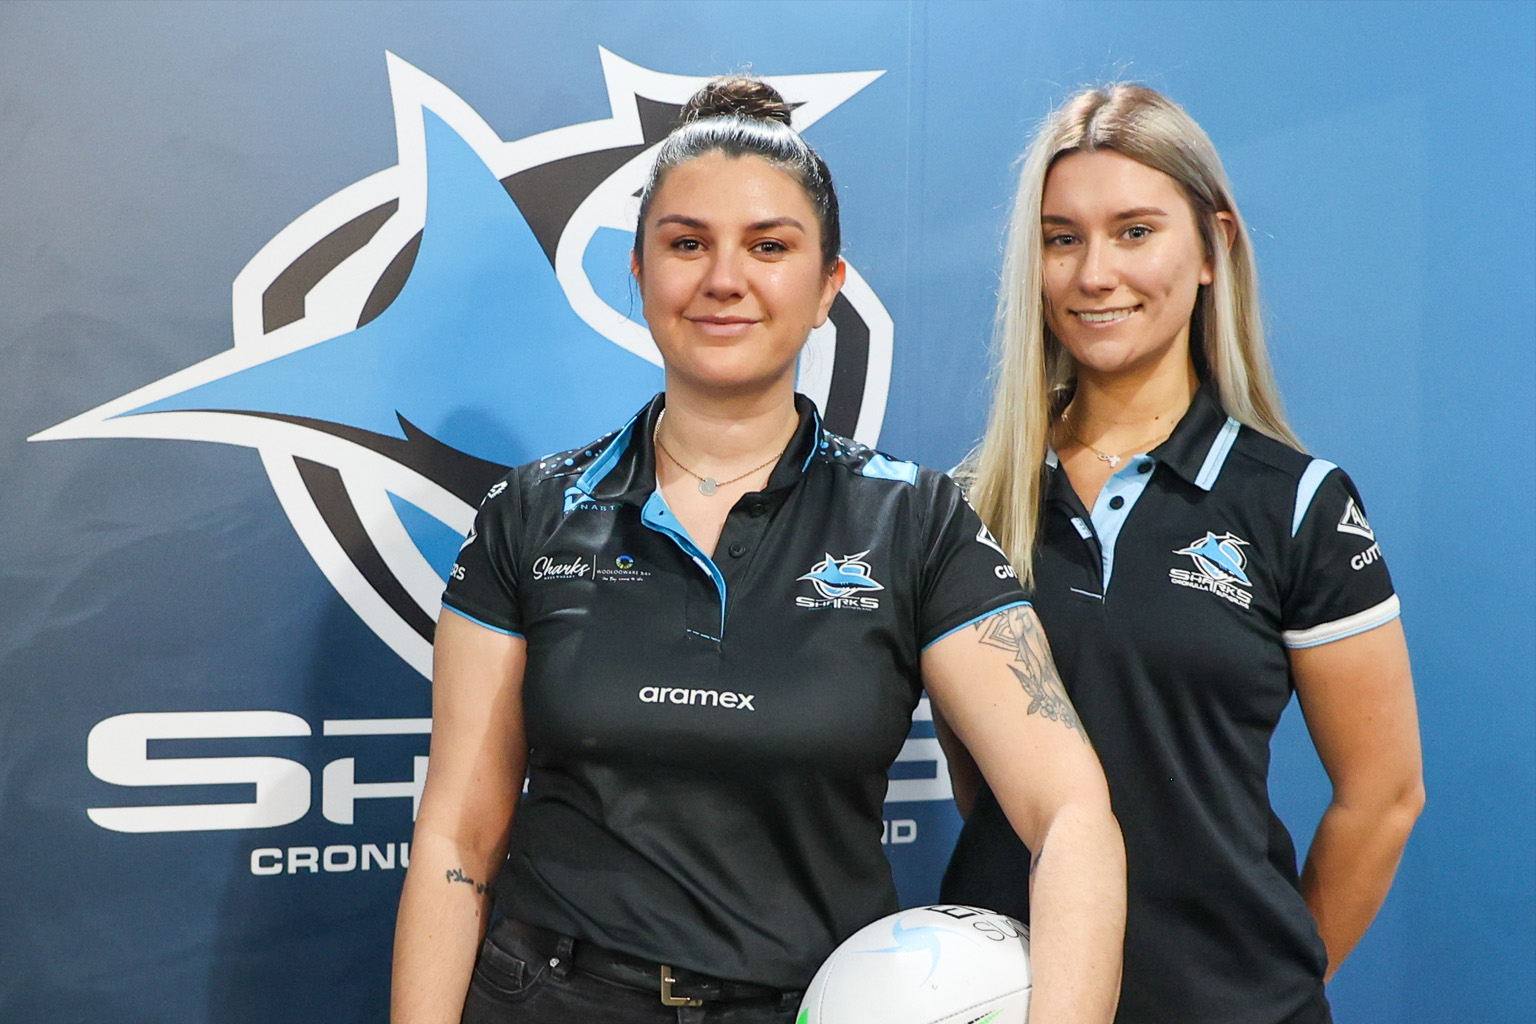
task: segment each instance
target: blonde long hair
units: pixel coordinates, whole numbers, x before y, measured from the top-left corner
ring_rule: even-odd
[[[1007,236],[995,331],[994,391],[986,434],[958,471],[971,500],[1027,584],[1033,583],[1032,556],[1041,516],[1045,477],[1044,465],[1053,420],[1069,402],[1075,386],[1075,363],[1047,326],[1043,298],[1041,208],[1045,179],[1054,162],[1066,153],[1112,150],[1168,175],[1180,184],[1193,208],[1206,251],[1213,256],[1213,284],[1200,287],[1192,319],[1191,350],[1208,379],[1215,380],[1224,409],[1238,421],[1300,450],[1301,445],[1286,423],[1264,343],[1254,255],[1217,151],[1201,128],[1183,109],[1156,91],[1137,85],[1118,84],[1081,91],[1049,115],[1024,154]],[[1229,213],[1237,230],[1229,248],[1217,213]]]

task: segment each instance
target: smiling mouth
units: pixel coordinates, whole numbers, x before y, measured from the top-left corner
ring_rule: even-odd
[[[1136,306],[1110,310],[1092,311],[1074,311],[1074,315],[1078,317],[1082,322],[1093,324],[1118,322],[1128,318],[1142,307]]]
[[[726,316],[688,317],[698,332],[705,337],[714,337],[724,339],[737,338],[747,333],[758,321],[751,318]]]

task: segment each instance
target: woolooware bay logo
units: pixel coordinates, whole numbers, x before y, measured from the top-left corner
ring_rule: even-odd
[[[604,50],[601,57],[612,116],[506,142],[451,89],[390,53],[387,59],[400,161],[319,202],[276,235],[238,274],[233,285],[233,348],[34,435],[30,440],[125,437],[199,440],[254,447],[291,524],[337,593],[386,644],[424,676],[430,676],[431,642],[445,580],[484,490],[508,467],[604,434],[662,387],[659,355],[639,314],[627,275],[639,191],[677,110],[704,80],[649,70]],[[816,400],[830,429],[875,445],[884,416],[893,341],[892,320],[867,282],[850,266],[845,290],[803,354],[796,387]],[[795,127],[806,130],[884,73],[861,71],[768,77],[795,107]]]

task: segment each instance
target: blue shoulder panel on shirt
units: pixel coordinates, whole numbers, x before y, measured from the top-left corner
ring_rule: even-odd
[[[1199,487],[1207,491],[1211,490],[1221,471],[1241,428],[1241,424],[1229,416],[1227,421],[1218,433],[1194,482]]]
[[[1313,459],[1301,476],[1298,483],[1291,532],[1291,536],[1295,537],[1317,491],[1328,474],[1339,467],[1323,459]]]
[[[899,481],[914,485],[917,481],[919,467],[914,463],[894,460],[878,453],[873,453],[860,470],[861,475],[872,478]]]

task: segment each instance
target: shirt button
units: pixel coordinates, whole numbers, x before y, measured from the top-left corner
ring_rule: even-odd
[[[1109,500],[1109,507],[1114,510],[1118,510],[1124,506],[1125,502],[1123,496],[1116,495]]]
[[[1141,462],[1138,468],[1138,473],[1145,474],[1151,471],[1153,464],[1150,460]]]
[[[749,506],[749,515],[753,517],[760,517],[766,513],[766,506],[760,502]]]
[[[735,543],[730,546],[729,553],[732,557],[741,557],[746,553],[747,549],[745,545],[740,543]]]

